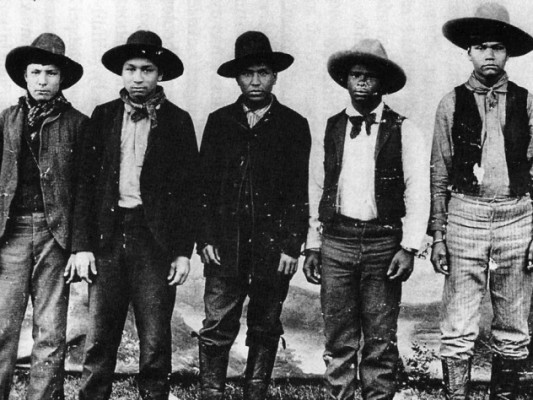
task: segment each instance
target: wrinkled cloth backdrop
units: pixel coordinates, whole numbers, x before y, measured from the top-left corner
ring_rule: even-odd
[[[335,51],[349,48],[362,37],[375,37],[382,41],[390,57],[405,69],[409,81],[403,90],[385,99],[391,106],[417,123],[431,137],[435,110],[442,96],[467,78],[471,70],[466,53],[446,40],[441,33],[442,24],[452,18],[471,16],[481,1],[445,0],[384,0],[371,2],[362,0],[234,0],[217,1],[199,0],[99,0],[3,0],[1,6],[1,22],[0,60],[15,46],[29,45],[40,32],[53,32],[65,39],[68,55],[84,66],[85,74],[79,83],[64,94],[79,109],[89,115],[97,104],[116,98],[121,87],[121,79],[104,68],[99,59],[105,50],[125,42],[128,35],[138,29],[154,30],[162,37],[163,45],[178,53],[185,66],[184,76],[163,85],[168,98],[192,114],[199,141],[209,112],[235,100],[239,92],[235,81],[217,76],[216,71],[221,63],[233,58],[234,42],[238,35],[247,30],[260,30],[268,35],[274,49],[290,53],[296,58],[293,66],[280,74],[274,91],[281,101],[308,118],[316,146],[323,134],[326,118],[344,108],[348,94],[330,78],[326,69],[327,58]],[[317,288],[306,283],[300,268],[291,289],[284,313],[287,349],[280,351],[275,374],[279,376],[298,376],[322,373],[324,369],[321,357],[323,346],[322,324]],[[415,273],[405,285],[399,330],[401,354],[406,358],[412,356],[411,343],[419,343],[436,350],[438,342],[438,316],[443,278],[434,274],[428,260],[417,260]],[[190,331],[199,329],[203,316],[203,289],[202,266],[195,254],[189,281],[177,291],[173,330],[174,335],[173,360],[175,370],[193,370],[198,367],[195,341],[190,336]],[[79,370],[86,327],[86,285],[79,283],[73,285],[68,334],[70,346],[67,369]],[[533,2],[521,0],[503,0],[511,15],[511,22],[533,34]],[[508,62],[508,74],[518,84],[533,89],[533,54]],[[125,372],[135,371],[137,347],[131,319],[123,339],[118,370]],[[22,91],[0,70],[1,108],[14,104]],[[241,374],[246,353],[243,337],[239,336],[233,354],[230,375]],[[31,343],[30,324],[27,318],[20,346],[20,364],[27,364]],[[486,310],[483,317],[485,332],[490,316]]]

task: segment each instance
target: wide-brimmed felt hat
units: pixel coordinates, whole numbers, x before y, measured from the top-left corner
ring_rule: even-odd
[[[281,52],[274,52],[271,47],[269,39],[264,33],[256,31],[247,31],[239,36],[236,40],[235,45],[235,57],[234,59],[224,63],[218,68],[217,73],[223,77],[234,78],[247,67],[255,63],[264,63],[270,66],[274,72],[279,72],[285,70],[293,63],[294,59],[291,55]]]
[[[474,17],[460,18],[451,20],[445,23],[442,29],[444,36],[454,44],[464,49],[468,49],[471,45],[491,41],[499,41],[504,42],[509,56],[521,56],[533,50],[533,37],[517,27],[510,24],[510,18],[507,9],[498,3],[485,3],[478,7],[474,13]]]
[[[30,46],[24,46],[18,47],[10,51],[6,58],[5,66],[9,76],[17,85],[25,89],[27,88],[27,84],[24,75],[27,65],[31,63],[45,63],[46,65],[53,64],[60,68],[62,77],[61,88],[66,89],[70,87],[80,80],[83,74],[83,68],[80,64],[65,56],[65,45],[62,39],[58,35],[51,33],[42,33],[34,40]]]
[[[155,33],[150,31],[140,30],[130,35],[124,45],[120,45],[113,48],[104,53],[102,57],[102,62],[105,67],[112,72],[118,75],[122,75],[123,66],[125,62],[133,58],[147,58],[157,65],[163,74],[162,80],[166,81],[174,79],[182,75],[184,70],[183,64],[179,57],[171,51],[163,47],[161,38]]]
[[[401,67],[389,59],[383,46],[379,40],[375,39],[363,39],[355,44],[350,50],[337,52],[330,56],[327,67],[329,73],[333,80],[343,87],[347,88],[347,79],[349,70],[356,64],[361,64],[374,68],[379,75],[383,94],[398,92],[406,84],[406,75]]]

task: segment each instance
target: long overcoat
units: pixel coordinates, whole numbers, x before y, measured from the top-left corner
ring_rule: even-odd
[[[243,258],[242,247],[242,235],[250,236],[252,250],[245,257],[253,274],[273,277],[278,266],[281,252],[296,258],[299,256],[308,226],[308,164],[311,139],[307,120],[291,109],[281,104],[274,98],[270,109],[253,128],[249,128],[242,104],[242,97],[237,102],[222,108],[210,114],[204,132],[201,148],[201,206],[198,245],[199,250],[206,244],[215,245],[219,250],[222,266],[206,265],[204,271],[207,276],[236,276]],[[244,233],[242,224],[244,220],[247,225]]]

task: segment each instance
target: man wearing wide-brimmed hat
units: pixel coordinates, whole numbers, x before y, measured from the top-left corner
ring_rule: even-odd
[[[249,296],[246,344],[249,350],[245,373],[244,398],[248,400],[260,400],[265,398],[273,368],[280,338],[283,332],[280,316],[291,278],[295,272],[305,234],[308,215],[308,160],[311,140],[307,120],[283,104],[271,93],[279,72],[292,65],[293,57],[285,53],[272,51],[269,40],[262,32],[250,31],[238,36],[235,46],[235,59],[222,64],[217,71],[220,76],[235,79],[242,93],[237,101],[210,114],[205,128],[201,149],[202,175],[202,207],[199,238],[197,247],[205,266],[206,283],[204,296],[206,316],[199,334],[201,392],[202,399],[221,399],[223,395],[230,349],[238,333],[244,299]]]
[[[14,48],[6,57],[6,70],[13,81],[27,92],[17,103],[0,113],[1,153],[0,188],[2,198],[0,212],[0,400],[8,399],[17,354],[20,332],[28,299],[31,295],[33,307],[33,340],[28,399],[63,399],[64,362],[66,347],[66,326],[69,291],[68,280],[63,276],[71,250],[72,212],[81,145],[88,118],[73,108],[61,91],[74,85],[84,75],[82,66],[65,55],[65,44],[59,36],[51,33],[43,33],[36,38],[31,45]]]
[[[490,399],[515,399],[519,388],[519,372],[522,360],[528,356],[529,335],[527,322],[533,286],[532,250],[531,162],[527,152],[533,130],[533,98],[527,90],[510,81],[505,71],[505,65],[509,58],[524,55],[533,49],[533,36],[510,24],[507,9],[495,3],[486,3],[477,9],[474,17],[450,20],[443,27],[444,36],[456,45],[466,50],[474,69],[467,81],[445,96],[437,109],[433,143],[431,176],[432,208],[430,227],[434,238],[431,258],[435,271],[445,275],[443,303],[441,356],[447,399],[467,399],[473,351],[479,331],[480,304],[488,287],[491,296],[493,312],[491,346],[493,357]]]
[[[77,274],[89,283],[89,330],[86,340],[80,399],[97,400],[110,397],[116,359],[129,304],[133,305],[140,347],[139,373],[137,379],[141,399],[166,400],[169,395],[169,375],[171,371],[171,318],[175,302],[176,286],[184,283],[189,273],[189,261],[194,244],[194,214],[198,153],[193,124],[189,114],[169,101],[159,83],[179,77],[183,72],[183,65],[177,55],[163,46],[159,35],[149,31],[137,31],[128,38],[126,44],[112,48],[103,55],[102,62],[107,69],[122,77],[123,87],[120,91],[120,98],[96,107],[92,115],[89,133],[84,148],[77,196],[72,250],[76,252],[75,263]]]
[[[397,92],[406,84],[406,77],[402,68],[389,59],[381,43],[375,39],[362,39],[351,50],[334,53],[328,61],[328,71],[333,80],[348,91],[350,101],[345,109],[328,120],[323,145],[311,161],[310,194],[310,217],[304,272],[309,283],[321,284],[321,302],[325,326],[326,345],[323,357],[326,364],[325,376],[331,396],[336,399],[353,399],[358,369],[361,383],[363,400],[393,399],[396,389],[398,354],[396,331],[401,299],[402,282],[408,279],[413,269],[414,255],[422,244],[429,214],[429,171],[430,139],[424,137],[414,124],[383,103],[383,95]],[[362,333],[364,340],[359,369],[357,359]]]

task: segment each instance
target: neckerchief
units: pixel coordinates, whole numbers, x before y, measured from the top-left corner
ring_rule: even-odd
[[[26,119],[31,133],[32,132],[37,131],[46,118],[52,115],[58,114],[72,106],[66,99],[60,91],[53,99],[45,102],[37,102],[28,93],[24,96],[20,97],[19,104],[26,108],[27,112]]]
[[[488,87],[478,80],[474,73],[472,73],[466,84],[466,87],[473,92],[486,95],[486,99],[485,104],[490,109],[494,108],[498,102],[498,93],[506,93],[507,89],[508,77],[505,72],[496,83],[492,87]]]
[[[371,135],[371,126],[376,123],[376,113],[371,113],[364,116],[360,115],[356,116],[350,116],[348,117],[352,125],[352,128],[349,136],[353,139],[358,136],[361,131],[363,121],[365,122],[365,126],[367,135]]]
[[[134,110],[131,115],[132,122],[137,122],[145,118],[149,118],[151,122],[151,129],[154,129],[157,125],[157,116],[156,111],[159,107],[166,99],[163,87],[157,86],[156,90],[153,95],[140,104],[133,101],[125,88],[121,89],[120,96],[124,103],[130,105]]]
[[[266,106],[262,108],[253,110],[251,109],[243,102],[243,109],[246,114],[248,123],[250,128],[253,128],[264,116],[267,113],[271,106],[273,102],[273,96],[270,102],[267,106]]]

